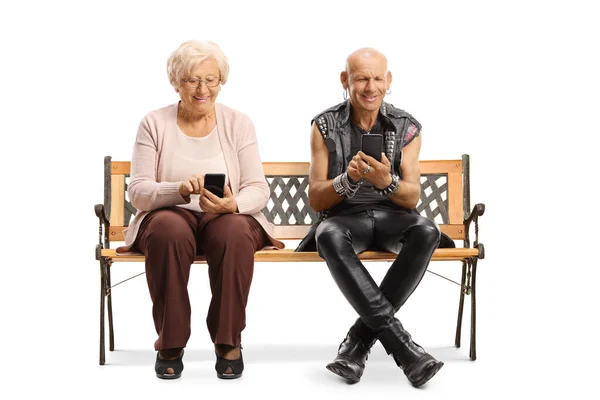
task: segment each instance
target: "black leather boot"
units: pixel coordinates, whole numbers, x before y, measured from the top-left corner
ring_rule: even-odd
[[[433,377],[443,366],[443,362],[437,360],[409,338],[405,343],[404,347],[397,350],[392,353],[394,359],[397,365],[401,368],[408,379],[414,387],[420,387]]]
[[[394,354],[395,361],[404,371],[410,382],[417,387],[422,385],[435,375],[443,364],[432,357],[412,341],[410,335],[394,315],[397,312],[355,254],[365,249],[367,240],[363,236],[372,229],[373,225],[369,218],[354,217],[347,220],[342,224],[330,219],[323,221],[319,226],[316,233],[317,247],[320,256],[325,259],[332,276],[342,293],[357,313],[364,324],[380,341],[388,354]],[[346,368],[334,372],[352,382],[358,382],[364,369],[364,363],[369,349],[363,344],[357,343],[350,334],[340,347],[337,355],[352,360],[353,364],[345,363]],[[360,350],[362,344],[366,350]],[[435,239],[439,241],[439,230],[438,235]],[[351,358],[346,354],[353,354]]]
[[[359,382],[362,376],[365,366],[366,361],[371,348],[376,341],[376,339],[366,343],[356,335],[349,331],[346,337],[339,347],[337,355],[333,361],[326,366],[328,370],[345,379],[351,384]]]

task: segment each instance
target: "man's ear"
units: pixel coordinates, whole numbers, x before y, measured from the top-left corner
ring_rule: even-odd
[[[387,90],[391,89],[390,88],[390,87],[392,80],[392,75],[391,71],[388,71],[387,74]]]
[[[342,84],[344,89],[348,89],[348,75],[346,71],[342,71],[340,75],[340,80]]]

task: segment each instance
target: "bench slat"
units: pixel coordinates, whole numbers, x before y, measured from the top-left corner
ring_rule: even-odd
[[[265,176],[307,176],[309,172],[310,163],[306,162],[264,162],[262,163]]]
[[[309,162],[263,162],[263,167],[266,175],[282,175],[297,176],[308,175],[310,164]],[[433,174],[443,172],[447,172],[455,169],[459,172],[462,168],[462,160],[419,160],[420,169],[422,174]],[[130,161],[111,161],[111,174],[121,174],[130,175]]]
[[[255,253],[255,262],[325,262],[316,252],[295,252],[291,249],[285,249],[281,250],[262,250]],[[478,257],[478,249],[474,248],[456,248],[454,249],[436,249],[432,257],[432,261],[458,261],[472,257]],[[140,254],[118,255],[114,249],[104,249],[100,252],[102,256],[111,258],[115,262],[144,262],[144,256]],[[366,261],[393,261],[397,256],[393,253],[368,251],[359,254],[359,259]],[[197,255],[195,263],[205,263],[205,257]]]

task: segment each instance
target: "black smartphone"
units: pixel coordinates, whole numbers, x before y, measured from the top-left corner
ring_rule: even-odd
[[[225,174],[219,173],[221,174],[205,174],[204,179],[204,188],[208,190],[212,193],[221,198],[223,198],[224,194]]]
[[[361,140],[361,151],[377,160],[379,162],[381,162],[381,154],[383,151],[383,138],[381,134],[363,134]]]

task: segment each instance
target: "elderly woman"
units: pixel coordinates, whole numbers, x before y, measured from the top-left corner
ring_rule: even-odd
[[[226,83],[229,69],[227,60],[217,44],[207,41],[187,41],[172,53],[167,64],[169,80],[181,99],[176,103],[149,113],[142,120],[135,141],[128,194],[133,205],[139,210],[126,233],[126,245],[118,251],[137,250],[146,256],[146,277],[153,305],[152,313],[158,337],[153,347],[158,351],[155,366],[157,377],[165,379],[179,378],[183,369],[183,351],[190,336],[190,302],[187,287],[191,266],[196,255],[202,254],[206,256],[212,296],[207,318],[208,329],[215,348],[217,376],[221,378],[236,378],[242,375],[241,331],[245,328],[245,309],[253,274],[254,252],[264,247],[283,248],[283,244],[270,236],[272,228],[261,212],[269,199],[269,189],[264,176],[253,124],[247,115],[215,102],[222,86]],[[209,174],[225,174],[222,197],[204,187],[204,175]]]

